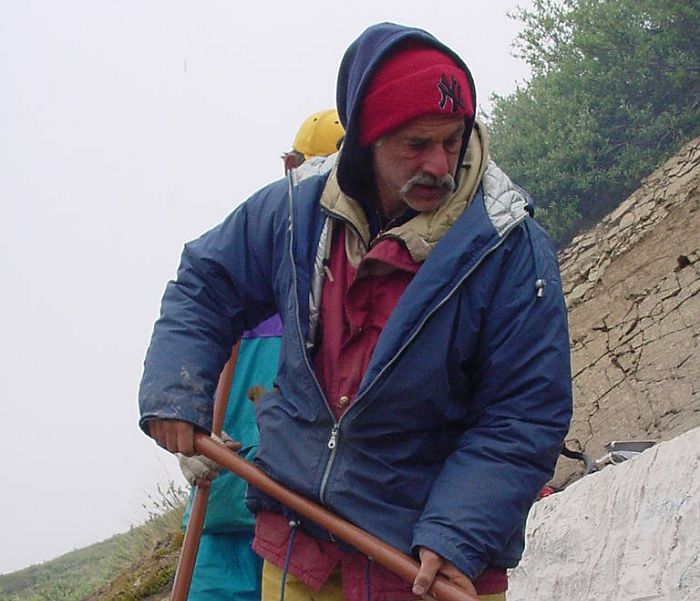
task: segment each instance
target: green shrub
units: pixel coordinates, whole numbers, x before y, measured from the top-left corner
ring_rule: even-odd
[[[642,179],[700,131],[700,1],[680,3],[674,0],[534,0],[532,10],[519,10],[515,15],[525,26],[516,43],[517,52],[532,68],[532,79],[508,96],[493,98],[493,111],[488,117],[493,157],[507,173],[534,196],[539,218],[561,247],[579,230],[597,222],[638,187]]]

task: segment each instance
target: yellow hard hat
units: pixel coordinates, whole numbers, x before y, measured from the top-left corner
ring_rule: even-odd
[[[314,113],[305,120],[300,127],[293,142],[293,149],[303,154],[305,159],[314,156],[327,156],[336,152],[345,133],[335,109],[329,109]]]

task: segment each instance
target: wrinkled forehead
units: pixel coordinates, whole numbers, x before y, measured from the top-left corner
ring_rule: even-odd
[[[454,136],[461,137],[465,131],[466,125],[463,117],[459,116],[441,115],[425,115],[411,120],[402,126],[393,131],[388,133],[384,138],[418,139],[434,139],[452,137]]]

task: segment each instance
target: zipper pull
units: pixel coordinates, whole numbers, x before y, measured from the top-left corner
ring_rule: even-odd
[[[536,293],[536,297],[539,298],[543,297],[546,284],[546,280],[542,279],[537,279],[535,283]]]
[[[332,428],[330,438],[327,444],[328,448],[332,450],[336,447],[337,443],[337,439],[339,427],[340,426],[336,423]]]

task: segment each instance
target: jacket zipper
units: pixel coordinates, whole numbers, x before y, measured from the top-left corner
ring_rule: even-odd
[[[320,502],[325,503],[324,494],[330,471],[332,467],[337,450],[338,436],[342,418],[336,420],[309,360],[302,333],[299,315],[300,307],[297,284],[298,285],[296,265],[294,258],[293,197],[293,184],[289,176],[289,229],[290,237],[289,252],[292,275],[292,292],[295,309],[295,323],[299,342],[306,367],[327,410],[333,422],[327,446],[330,452],[322,478],[319,491]]]
[[[339,423],[335,423],[331,431],[331,435],[327,444],[328,448],[332,450],[332,451],[336,448],[337,444],[338,433],[339,427]]]

